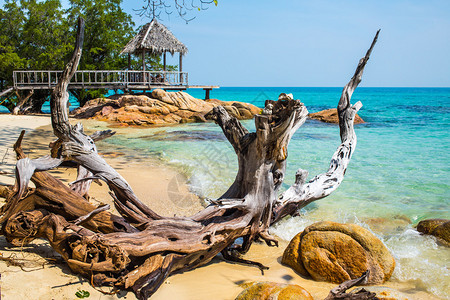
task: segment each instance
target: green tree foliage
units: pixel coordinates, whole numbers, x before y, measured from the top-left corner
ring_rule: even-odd
[[[70,0],[67,9],[62,7],[60,0],[6,0],[4,5],[0,12],[0,91],[12,85],[12,78],[13,70],[24,69],[49,70],[62,70],[72,51],[75,37],[74,26],[79,15],[85,18],[86,23],[85,40],[80,69],[94,70],[123,69],[128,65],[127,57],[118,55],[128,41],[134,34],[132,18],[120,8],[122,0]],[[38,111],[49,96],[50,91],[35,91],[32,97],[32,111]],[[11,110],[23,95],[10,95],[5,99],[0,99],[0,103]],[[106,91],[82,91],[78,94],[81,105],[90,98],[99,96]]]
[[[85,40],[83,50],[83,55],[80,62],[80,69],[88,70],[101,69],[105,70],[120,69],[126,68],[128,63],[127,57],[118,55],[127,42],[133,37],[135,33],[133,29],[134,24],[130,15],[124,12],[121,7],[122,0],[70,0],[70,7],[68,11],[68,20],[74,24],[78,16],[82,16],[86,21]]]
[[[11,83],[13,69],[17,69],[25,67],[26,63],[26,59],[20,56],[17,50],[20,43],[22,27],[25,20],[24,12],[19,7],[16,2],[11,2],[7,1],[4,6],[4,10],[0,8],[0,29],[1,27],[0,36],[0,90],[2,90]]]

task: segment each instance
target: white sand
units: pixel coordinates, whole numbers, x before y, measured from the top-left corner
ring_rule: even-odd
[[[308,290],[315,299],[323,299],[335,285],[302,278],[291,269],[283,266],[278,262],[287,243],[282,241],[279,248],[270,248],[265,245],[254,244],[245,258],[258,261],[270,267],[263,277],[257,268],[226,263],[217,257],[209,264],[191,271],[169,277],[151,299],[178,299],[182,300],[223,299],[234,299],[241,290],[238,284],[248,281],[271,281],[297,284]],[[72,273],[65,263],[58,259],[58,255],[43,241],[36,241],[21,248],[10,248],[4,238],[0,236],[0,253],[3,258],[10,257],[18,261],[25,261],[27,266],[23,269],[0,260],[1,288],[1,299],[77,299],[75,293],[79,290],[89,291],[91,296],[86,299],[136,299],[132,292],[123,292],[112,296],[104,295],[96,290],[83,278]],[[189,194],[185,179],[175,171],[154,161],[133,163],[119,158],[106,157],[107,161],[121,173],[130,184],[140,199],[157,212],[164,215],[190,215],[202,208],[196,195]],[[24,138],[24,148],[28,154],[32,148],[36,151],[29,156],[34,157],[48,153],[47,143],[53,139],[50,126],[50,118],[46,116],[20,116],[0,115],[0,150],[3,156],[9,147],[8,152],[0,166],[0,171],[13,172],[15,157],[11,147],[22,129],[30,130],[47,124],[46,128],[36,130]],[[415,285],[390,281],[384,285],[410,294],[412,299],[438,299],[430,294],[414,289]],[[108,202],[110,198],[104,184],[101,188],[94,183],[90,193],[92,203]],[[76,170],[68,169],[52,172],[53,175],[67,182],[75,178]],[[14,180],[11,175],[0,175],[0,183],[12,184]],[[176,192],[179,197],[173,198],[174,182],[177,188]],[[108,292],[108,287],[102,289]]]
[[[15,116],[7,114],[0,114],[0,171],[11,173],[13,172],[15,164],[15,154],[12,150],[12,147],[22,130],[29,132],[38,127],[52,124],[51,122],[50,116],[45,115],[39,116]],[[7,184],[11,184],[11,177],[0,174],[0,183]]]

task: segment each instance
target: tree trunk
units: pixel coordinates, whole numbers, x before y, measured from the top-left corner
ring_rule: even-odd
[[[17,96],[19,100],[17,104],[12,111],[13,116],[14,115],[17,115],[24,112],[24,107],[25,105],[33,94],[34,92],[34,90],[30,90],[27,96],[23,97],[22,96],[19,91],[16,91],[16,96]]]
[[[236,118],[229,116],[224,108],[216,107],[211,113],[238,155],[239,168],[235,181],[225,193],[202,211],[190,217],[164,217],[157,214],[140,201],[124,178],[111,167],[98,154],[93,139],[85,134],[80,124],[73,126],[69,123],[67,108],[68,97],[67,86],[77,67],[81,56],[84,22],[80,18],[75,49],[72,59],[66,67],[51,97],[52,127],[58,140],[52,143],[52,155],[34,160],[26,159],[20,149],[21,136],[16,144],[15,149],[19,159],[16,169],[16,182],[14,193],[3,191],[8,197],[8,202],[2,209],[2,232],[13,245],[22,245],[36,238],[45,238],[68,264],[71,270],[88,278],[96,285],[109,285],[117,289],[132,289],[140,299],[145,299],[152,295],[169,275],[202,266],[220,253],[227,259],[250,263],[239,258],[238,253],[245,253],[255,239],[260,238],[270,245],[276,245],[277,241],[267,233],[270,224],[305,204],[326,196],[340,184],[357,140],[353,130],[353,118],[360,105],[351,106],[349,100],[359,81],[353,78],[344,90],[339,106],[342,144],[333,158],[331,171],[304,185],[300,174],[295,184],[278,201],[277,192],[284,178],[288,144],[295,131],[304,123],[308,112],[301,102],[283,94],[278,101],[267,101],[264,113],[255,117],[256,132],[249,133]],[[106,211],[107,206],[96,208],[83,199],[90,185],[84,183],[95,178],[103,180],[108,184],[116,208],[122,216],[116,216]],[[68,188],[45,172],[66,160],[70,160],[79,164],[79,175],[73,189]],[[356,76],[359,80],[373,44],[363,63],[359,65]],[[30,179],[35,183],[37,189],[31,190],[26,187]],[[235,242],[237,238],[243,238],[242,245]],[[99,133],[104,136],[109,133]],[[263,269],[262,265],[254,263]]]

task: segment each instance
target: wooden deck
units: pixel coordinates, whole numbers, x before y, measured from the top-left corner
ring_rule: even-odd
[[[200,88],[205,90],[205,99],[209,99],[210,90],[220,88],[218,86],[188,85],[188,72],[166,71],[140,71],[118,70],[91,70],[93,71],[80,70],[75,73],[69,85],[69,89],[109,89],[129,91],[136,90],[150,90],[158,88],[166,90],[185,90],[189,88]],[[35,70],[29,70],[25,71],[13,71],[13,90],[28,90],[53,89],[57,83],[62,71]]]

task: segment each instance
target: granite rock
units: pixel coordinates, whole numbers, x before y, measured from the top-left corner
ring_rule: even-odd
[[[443,241],[445,245],[449,246],[450,244],[450,220],[446,219],[426,219],[428,220],[423,220],[419,222],[416,228],[420,233],[432,235],[438,238]]]
[[[328,123],[333,123],[338,124],[339,122],[337,110],[336,108],[332,108],[314,113],[310,113],[308,116],[312,119],[313,119]],[[354,120],[354,124],[358,124],[365,123],[365,122],[357,113]]]
[[[312,296],[306,290],[299,286],[294,284],[284,284],[272,282],[257,282],[251,284],[243,291],[236,297],[236,300],[252,300],[256,299],[261,300],[313,300]]]
[[[305,276],[311,276],[314,280],[339,283],[360,277],[364,271],[370,270],[370,274],[368,279],[368,283],[373,284],[383,283],[390,278],[395,267],[395,260],[382,242],[368,230],[354,224],[343,224],[332,222],[319,222],[309,226],[302,232],[298,234],[293,238],[283,254],[282,263],[293,268],[297,272]]]
[[[260,113],[261,109],[251,104],[232,101],[226,102],[215,99],[205,100],[197,99],[184,92],[169,92],[159,89],[154,89],[150,95],[146,94],[136,95],[115,95],[110,98],[100,98],[88,101],[83,107],[75,109],[71,114],[76,118],[90,118],[113,122],[126,125],[157,125],[181,123],[196,122],[206,122],[209,113],[215,106],[222,105],[227,110],[229,114],[239,119],[251,119],[256,114]]]

